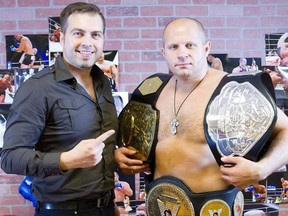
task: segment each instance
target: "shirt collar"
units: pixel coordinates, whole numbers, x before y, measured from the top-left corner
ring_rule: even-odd
[[[66,65],[64,64],[63,57],[59,56],[58,56],[54,65],[55,69],[55,79],[58,83],[59,82],[67,80],[74,79],[74,77],[70,72]],[[96,65],[94,65],[91,70],[91,73],[94,78],[94,76],[96,77],[103,73],[101,69]]]

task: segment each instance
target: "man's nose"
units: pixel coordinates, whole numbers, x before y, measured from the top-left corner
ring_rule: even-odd
[[[88,47],[92,46],[92,37],[88,35],[85,35],[82,39],[82,45],[84,46],[88,46]]]
[[[189,54],[187,49],[184,47],[183,48],[179,48],[178,53],[178,57],[179,61],[183,62],[184,61],[188,58]]]

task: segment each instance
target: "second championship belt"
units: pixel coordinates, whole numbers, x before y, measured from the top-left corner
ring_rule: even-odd
[[[124,107],[119,116],[119,128],[117,140],[120,147],[123,146],[136,151],[135,158],[144,161],[150,162],[149,158],[154,152],[153,148],[155,143],[156,144],[159,119],[159,111],[155,107],[156,102],[162,90],[171,77],[171,75],[165,74],[156,74],[143,81],[133,93],[131,98],[127,105]]]
[[[257,161],[262,157],[270,143],[269,138],[275,125],[277,118],[277,111],[275,103],[275,97],[274,88],[269,74],[261,72],[251,73],[238,73],[226,75],[222,80],[214,92],[208,104],[205,112],[204,127],[206,139],[218,164],[222,164],[220,158],[223,156],[241,156],[253,161]]]

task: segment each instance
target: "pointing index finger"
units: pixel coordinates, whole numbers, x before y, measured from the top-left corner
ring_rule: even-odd
[[[94,140],[98,141],[96,142],[99,143],[97,142],[102,143],[103,142],[108,138],[115,133],[115,130],[110,129],[112,130],[106,131],[106,132],[102,134]]]

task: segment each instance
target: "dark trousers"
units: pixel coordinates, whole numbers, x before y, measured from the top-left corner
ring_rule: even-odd
[[[88,209],[50,209],[36,208],[35,212],[35,216],[76,216],[74,215],[81,216],[114,216],[115,214],[115,206],[114,202],[111,202],[108,206],[102,207],[96,208],[98,207],[91,207]]]

